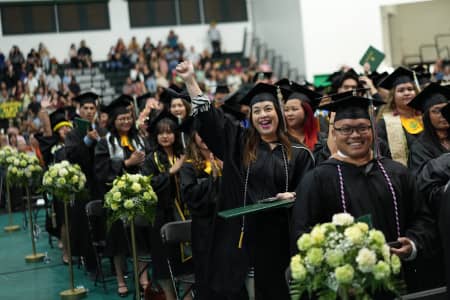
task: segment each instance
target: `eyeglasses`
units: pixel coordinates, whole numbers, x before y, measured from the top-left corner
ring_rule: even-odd
[[[342,135],[345,136],[350,136],[355,130],[358,134],[363,135],[367,134],[369,133],[372,126],[360,126],[356,127],[346,127],[338,128],[334,127],[334,129]]]
[[[116,119],[116,120],[121,123],[132,122],[133,120],[133,118],[120,118]]]

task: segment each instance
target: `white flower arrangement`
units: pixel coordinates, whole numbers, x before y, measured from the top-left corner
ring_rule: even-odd
[[[382,232],[374,229],[369,230],[367,223],[355,222],[351,215],[344,213],[334,215],[331,223],[318,224],[308,233],[303,234],[297,241],[299,253],[292,257],[290,265],[292,278],[291,291],[293,298],[299,297],[306,291],[310,296],[314,295],[322,299],[336,299],[340,297],[346,300],[351,295],[358,299],[370,299],[376,291],[383,290],[398,294],[401,281],[396,277],[400,273],[401,265],[399,257],[391,253]]]
[[[112,187],[105,195],[105,201],[104,205],[111,210],[109,221],[110,224],[119,219],[124,219],[125,221],[129,221],[138,215],[145,216],[151,222],[153,222],[157,201],[157,196],[151,185],[151,177],[138,174],[129,174],[125,173],[125,174],[117,178],[113,182]]]
[[[55,196],[59,199],[66,201],[70,201],[71,196],[81,192],[84,188],[86,183],[86,177],[78,164],[72,164],[67,161],[62,161],[62,162],[54,164],[46,171],[43,177],[42,184],[42,189],[47,192]]]
[[[0,149],[0,165],[6,168],[13,162],[14,158],[14,157],[18,155],[18,153],[16,149],[10,146],[5,146]]]
[[[5,160],[9,161],[8,165],[7,174],[7,179],[10,184],[20,186],[28,186],[33,185],[40,181],[40,178],[42,174],[42,168],[39,164],[38,158],[34,155],[29,155],[25,153],[16,153],[16,156],[10,156]]]

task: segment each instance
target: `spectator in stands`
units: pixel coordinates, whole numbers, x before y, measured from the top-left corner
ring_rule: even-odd
[[[155,73],[147,66],[149,65],[144,65],[143,72],[145,85],[147,89],[147,91],[151,93],[155,93],[157,89],[157,85],[155,75],[154,77]]]
[[[42,123],[39,117],[39,113],[41,109],[41,107],[40,103],[36,102],[31,102],[27,107],[26,117],[24,122],[23,123],[22,132],[27,132],[29,136],[29,134],[34,134],[40,132],[42,128]]]
[[[77,50],[75,44],[72,43],[70,47],[69,51],[70,67],[73,68],[78,68],[79,66],[79,62]]]
[[[6,84],[2,83],[0,94],[0,103],[6,102],[9,98],[9,95],[8,90],[6,86]]]
[[[46,99],[47,96],[45,88],[46,87],[40,86],[36,89],[35,94],[35,98],[36,102],[42,103],[42,100]]]
[[[216,58],[221,56],[221,36],[220,31],[217,29],[216,24],[217,25],[214,21],[210,23],[210,26],[208,32],[208,38],[211,44],[212,50],[213,52],[212,57]]]
[[[132,81],[144,81],[144,74],[143,74],[139,64],[135,64],[133,69],[132,67],[131,71],[130,69],[130,73],[129,75]]]
[[[135,36],[133,36],[129,44],[128,49],[128,54],[130,58],[131,63],[136,63],[139,55],[140,50],[140,46]]]
[[[166,52],[165,58],[167,62],[168,66],[168,70],[169,74],[171,74],[178,64],[180,60],[180,52],[175,48],[169,48],[167,54]]]
[[[88,67],[90,68],[92,64],[92,60],[91,59],[92,53],[90,49],[86,44],[85,40],[81,40],[80,45],[80,47],[77,52],[78,58],[80,62],[81,62],[83,67]]]
[[[39,55],[33,47],[27,55],[26,68],[27,72],[34,69],[34,67],[40,59]]]
[[[15,100],[19,101],[23,101],[24,97],[25,90],[24,87],[23,82],[20,80],[18,80],[12,90],[12,93]]]
[[[9,60],[13,66],[14,70],[20,70],[21,66],[25,61],[24,57],[18,46],[16,46],[14,45],[11,50],[9,54]]]
[[[265,72],[272,72],[272,68],[268,61],[269,60],[265,58],[261,63],[258,68],[260,70],[258,71]]]
[[[40,58],[40,60],[45,71],[46,72],[48,72],[50,69],[50,54],[48,50],[44,44],[43,43],[39,43],[38,50]]]
[[[167,45],[171,48],[173,49],[178,48],[178,35],[175,34],[173,30],[170,30],[167,39]]]
[[[194,46],[191,46],[188,51],[187,50],[184,54],[184,60],[192,61],[191,62],[195,65],[193,66],[197,66],[200,61],[200,57],[201,58],[199,53],[197,53]]]
[[[134,85],[132,79],[129,77],[127,77],[126,81],[122,89],[122,94],[129,95],[133,95],[134,93]]]
[[[64,75],[62,79],[62,84],[65,85],[69,85],[69,83],[70,83],[73,76],[73,73],[71,69],[65,69],[64,71]]]
[[[51,71],[51,73],[47,76],[46,81],[46,85],[50,91],[52,89],[58,91],[60,90],[61,80],[60,76],[57,73],[57,72],[56,68],[52,68]]]
[[[1,50],[0,51],[0,72],[4,72],[2,71],[4,70],[6,65],[5,62],[5,56]]]
[[[143,45],[142,50],[144,53],[146,60],[149,61],[153,50],[155,47],[151,42],[150,37],[147,37]]]
[[[38,81],[34,75],[34,71],[30,70],[28,73],[28,74],[27,78],[25,78],[24,82],[26,86],[27,86],[30,93],[34,94],[35,90],[37,89],[39,85]]]
[[[75,96],[79,95],[81,89],[79,85],[76,80],[75,76],[72,76],[71,79],[70,83],[68,84],[68,88],[71,93]]]

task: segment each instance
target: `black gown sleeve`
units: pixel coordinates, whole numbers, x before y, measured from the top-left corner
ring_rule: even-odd
[[[299,147],[296,150],[300,151],[296,157],[293,174],[291,184],[289,191],[297,191],[301,181],[307,172],[308,172],[314,168],[315,164],[314,156],[306,147],[302,146],[293,146],[293,148]]]
[[[211,209],[214,204],[214,187],[216,182],[212,175],[201,177],[198,176],[194,166],[190,163],[185,163],[180,170],[180,178],[181,194],[183,202],[187,203],[190,213],[195,216],[206,216],[211,213]]]
[[[387,133],[385,120],[383,118],[379,120],[376,125],[377,126],[376,131],[377,129],[377,137],[382,140],[388,145]]]
[[[445,153],[438,157],[427,162],[422,169],[417,175],[417,180],[416,180],[418,188],[425,196],[425,198],[429,206],[437,217],[439,210],[440,212],[441,203],[445,189],[450,179],[450,153]]]
[[[314,157],[315,161],[315,164],[318,165],[322,162],[328,159],[331,155],[330,151],[327,144],[327,135],[328,134],[320,132],[318,137],[318,141],[315,146],[313,152]]]
[[[161,195],[170,195],[171,182],[174,178],[169,173],[169,171],[160,172],[156,163],[154,160],[154,152],[147,155],[142,168],[142,174],[146,176],[152,175],[151,185],[155,192],[158,196],[158,205],[162,207],[170,207],[171,203],[170,197],[161,197]]]
[[[426,203],[422,193],[418,190],[415,178],[408,172],[404,172],[402,188],[404,197],[402,197],[405,204],[405,211],[404,213],[406,229],[405,236],[415,241],[418,252],[418,255],[422,255],[426,257],[430,256],[435,252],[438,241],[436,222],[431,212],[429,207]]]
[[[102,138],[95,146],[95,173],[98,180],[102,183],[111,183],[117,176],[121,176],[123,173],[125,168],[123,159],[111,159],[106,139]]]

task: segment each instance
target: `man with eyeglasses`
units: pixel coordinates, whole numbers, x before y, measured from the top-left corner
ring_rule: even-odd
[[[432,217],[416,187],[414,178],[404,166],[387,158],[378,155],[372,148],[374,136],[368,108],[371,101],[376,105],[384,103],[357,96],[349,96],[323,106],[326,110],[336,112],[330,138],[335,140],[337,152],[330,158],[308,173],[300,184],[293,212],[293,239],[294,243],[304,233],[310,231],[313,226],[317,224],[331,221],[333,214],[347,212],[355,217],[363,219],[371,226],[383,232],[387,242],[391,242],[391,252],[397,254],[405,261],[412,261],[419,255],[430,253],[436,236],[435,224]],[[409,284],[409,264],[405,262],[406,279]]]

